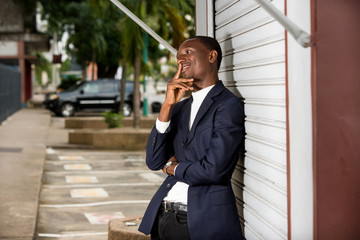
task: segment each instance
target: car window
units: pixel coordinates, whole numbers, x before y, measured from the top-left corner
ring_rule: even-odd
[[[94,94],[95,93],[99,93],[99,84],[96,82],[89,82],[84,86],[83,91],[84,89],[84,93],[90,93]]]
[[[133,88],[134,84],[133,81],[131,81],[127,80],[125,84],[125,91],[126,95],[134,93],[133,92]],[[119,81],[120,80],[116,81],[116,87],[117,91],[120,91],[121,87],[121,80]]]
[[[100,92],[105,93],[111,93],[115,92],[115,82],[113,81],[107,81],[105,82],[101,82],[100,88]]]
[[[130,93],[133,92],[133,83],[131,82],[127,82],[126,85],[126,92]]]
[[[65,91],[67,92],[76,90],[80,88],[85,82],[86,81],[77,81],[76,83],[71,86],[66,90]]]

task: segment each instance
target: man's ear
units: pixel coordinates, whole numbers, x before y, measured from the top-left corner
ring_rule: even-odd
[[[218,54],[216,50],[212,50],[209,55],[209,61],[210,63],[214,63],[217,59]]]

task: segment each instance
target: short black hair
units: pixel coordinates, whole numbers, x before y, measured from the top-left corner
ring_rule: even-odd
[[[195,36],[188,39],[186,40],[190,40],[194,39],[198,40],[206,47],[211,51],[213,50],[217,51],[218,54],[217,59],[217,69],[219,70],[222,58],[222,51],[220,46],[217,40],[214,38],[206,36]]]

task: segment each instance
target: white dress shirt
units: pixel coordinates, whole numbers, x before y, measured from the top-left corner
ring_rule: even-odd
[[[187,205],[187,197],[188,189],[189,185],[183,182],[178,181],[172,188],[164,199],[166,201],[175,202],[185,204]],[[203,101],[209,92],[215,85],[210,86],[193,93],[192,92],[193,101],[191,105],[191,109],[189,125],[189,132],[191,128],[196,116],[199,109]],[[169,122],[161,122],[161,121],[157,119],[156,122],[156,128],[159,133],[165,133],[170,124],[170,120]],[[176,169],[177,165],[175,168],[175,172],[177,170]]]

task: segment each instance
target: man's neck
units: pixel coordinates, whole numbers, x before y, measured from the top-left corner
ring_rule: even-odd
[[[202,80],[194,79],[194,85],[193,83],[194,92],[200,91],[201,90],[205,88],[216,84],[219,80],[217,77],[216,79],[212,80]]]

